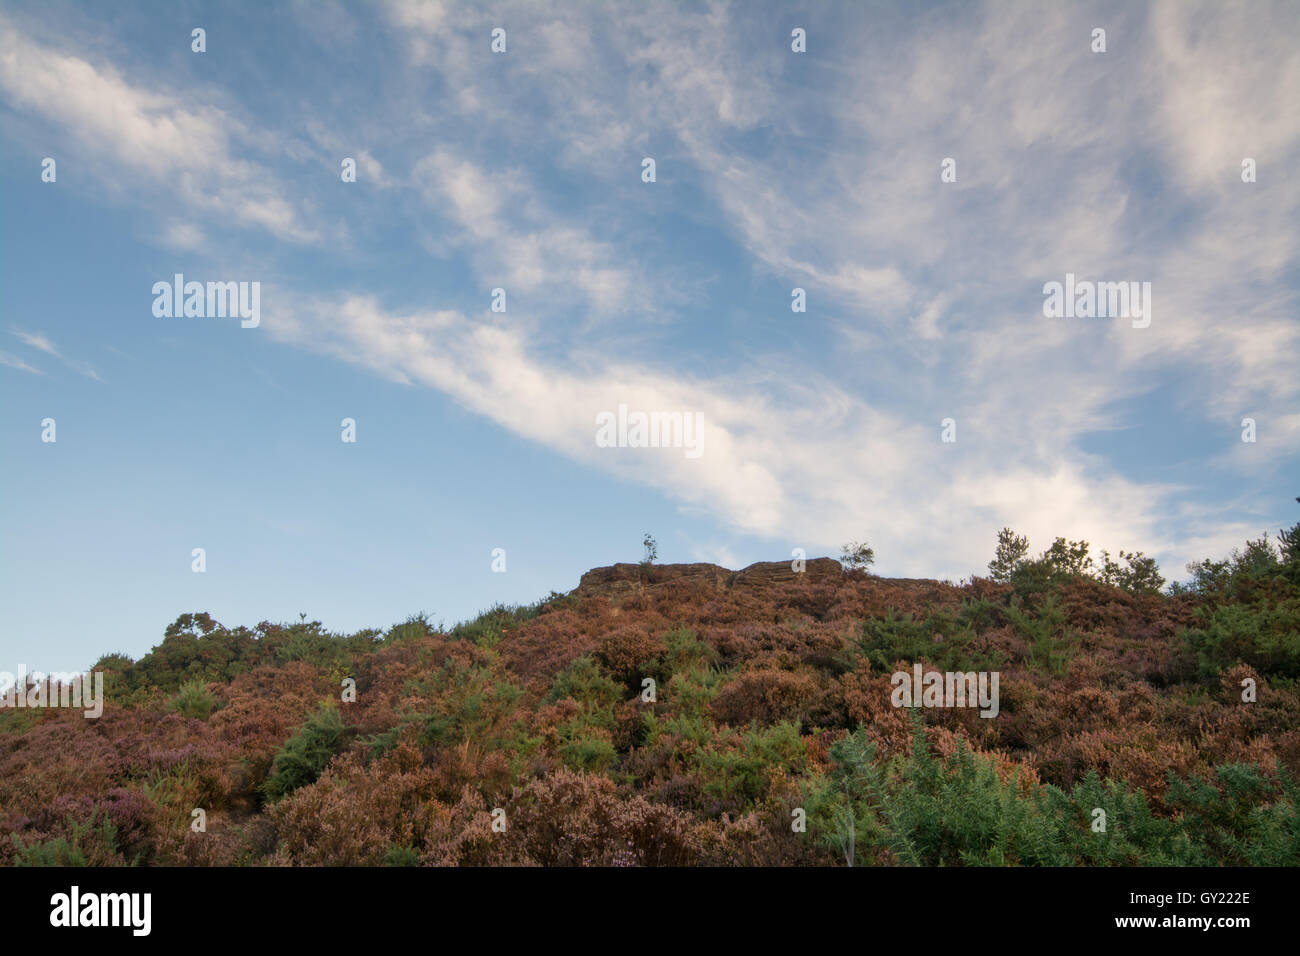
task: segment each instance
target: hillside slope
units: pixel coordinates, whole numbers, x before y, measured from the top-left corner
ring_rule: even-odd
[[[712,565],[621,565],[589,571],[575,590],[526,607],[494,609],[445,633],[419,617],[387,630],[333,636],[315,622],[227,629],[203,613],[182,615],[141,660],[105,656],[108,705],[97,721],[68,710],[0,709],[0,859],[5,863],[615,865],[1300,863],[1296,779],[1300,771],[1300,587],[1293,562],[1257,567],[1241,560],[1179,594],[1132,594],[1081,575],[1000,583],[881,579],[821,558],[796,575],[788,563],[761,564],[736,572]],[[990,719],[971,707],[895,707],[891,674],[924,670],[998,674],[998,714]]]

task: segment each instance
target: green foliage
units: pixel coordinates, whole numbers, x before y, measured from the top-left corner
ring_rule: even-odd
[[[409,616],[403,623],[392,626],[383,638],[384,643],[390,645],[403,643],[428,636],[434,632],[425,613],[421,613]]]
[[[664,687],[661,697],[678,714],[706,718],[711,714],[710,706],[725,680],[724,674],[714,666],[703,666],[687,670],[677,670]]]
[[[1214,561],[1207,558],[1201,561],[1188,563],[1187,570],[1192,576],[1185,588],[1192,593],[1205,596],[1223,592],[1231,579],[1231,565],[1228,560]]]
[[[452,638],[468,641],[482,647],[491,648],[496,647],[505,635],[509,633],[512,629],[537,616],[539,612],[539,605],[508,605],[498,602],[471,621],[458,624],[450,631]]]
[[[1028,556],[1029,542],[1027,537],[1017,535],[1009,528],[1003,528],[998,534],[997,546],[994,558],[988,565],[991,579],[1001,583],[1009,583],[1014,569]]]
[[[1272,543],[1266,531],[1259,539],[1247,540],[1243,549],[1234,549],[1227,559],[1217,561],[1208,559],[1189,563],[1186,567],[1191,577],[1187,583],[1170,586],[1170,594],[1190,593],[1205,597],[1236,599],[1250,599],[1260,586],[1273,579],[1282,579],[1293,585],[1300,585],[1300,522],[1288,529],[1280,530],[1277,544]]]
[[[250,666],[257,657],[259,648],[251,633],[241,628],[234,631],[225,630],[206,613],[181,614],[165,631],[163,641],[135,663],[132,673],[134,683],[143,687],[154,686],[165,692],[175,693],[186,681],[226,682]]]
[[[874,550],[864,542],[849,542],[842,547],[841,563],[851,569],[866,569],[874,563]]]
[[[697,771],[705,794],[716,801],[715,807],[730,812],[746,812],[765,796],[774,773],[796,774],[806,767],[807,747],[795,722],[783,721],[764,727],[753,726],[741,732],[725,728],[716,731],[708,745],[697,756]]]
[[[1300,677],[1300,601],[1300,597],[1270,602],[1221,604],[1197,611],[1203,622],[1182,632],[1182,641],[1197,660],[1200,676],[1211,679],[1240,662],[1249,665],[1262,675],[1293,680]]]
[[[1266,579],[1279,574],[1282,564],[1277,550],[1266,533],[1260,539],[1247,541],[1243,549],[1234,549],[1231,556],[1233,578],[1245,577],[1255,579]]]
[[[391,867],[418,867],[420,863],[420,856],[415,850],[409,847],[392,844],[385,854],[384,865]]]
[[[218,702],[208,689],[207,682],[196,680],[184,683],[176,696],[169,701],[168,707],[184,716],[202,720],[206,720],[216,708]]]
[[[1068,661],[1066,651],[1069,641],[1064,629],[1066,619],[1055,595],[1048,595],[1036,609],[1027,608],[1015,597],[1005,609],[1006,616],[1020,634],[1029,644],[1029,661],[1054,677],[1063,677]]]
[[[570,697],[580,704],[589,725],[612,727],[612,712],[623,696],[623,688],[603,672],[589,655],[578,659],[568,668],[558,674],[544,699],[544,703],[551,703]]]
[[[960,740],[956,753],[944,761],[931,755],[915,711],[911,753],[881,764],[863,728],[837,741],[828,751],[833,767],[828,781],[811,779],[805,793],[811,829],[826,845],[836,848],[849,864],[864,857],[914,865],[1114,865],[1127,866],[1292,865],[1300,856],[1300,817],[1296,811],[1300,790],[1279,766],[1276,778],[1266,777],[1255,765],[1227,764],[1215,768],[1214,782],[1170,776],[1166,801],[1177,817],[1156,816],[1143,792],[1090,771],[1069,793],[1053,786],[1034,786],[1016,776],[1003,779],[989,759],[973,753]]]
[[[643,541],[644,555],[640,563],[644,566],[648,566],[654,563],[658,559],[657,544],[653,537],[648,532],[644,537]]]
[[[1134,594],[1158,594],[1165,582],[1153,558],[1144,556],[1142,552],[1129,553],[1121,550],[1118,556],[1124,562],[1123,566],[1111,559],[1109,552],[1102,550],[1102,567],[1097,577],[1103,583],[1117,587]]]
[[[493,750],[510,742],[501,734],[514,724],[515,707],[523,691],[503,676],[494,675],[490,667],[480,664],[462,666],[449,659],[429,680],[415,687],[419,692],[433,698],[431,710],[422,717],[423,728],[422,739],[426,745],[439,746],[471,740]]]
[[[965,601],[957,613],[956,622],[958,629],[969,629],[980,634],[1002,625],[1005,619],[1004,606],[987,598],[980,597]]]
[[[1069,793],[1053,786],[1044,787],[1043,793],[1046,809],[1054,818],[1056,829],[1055,839],[1069,862],[1091,866],[1188,865],[1195,855],[1191,842],[1171,821],[1154,815],[1145,796],[1122,781],[1103,779],[1094,771],[1090,771]]]
[[[1050,548],[1043,552],[1041,558],[1055,573],[1065,576],[1082,576],[1090,574],[1094,564],[1089,554],[1090,546],[1085,540],[1067,542],[1064,537],[1057,537]]]
[[[348,737],[348,729],[344,724],[336,707],[325,703],[278,751],[273,761],[270,773],[263,785],[264,792],[271,801],[277,800],[299,788],[318,779],[331,758],[342,750]]]
[[[578,725],[569,725],[561,731],[563,742],[558,750],[566,766],[572,769],[598,773],[604,772],[613,766],[618,756],[608,733],[574,722]]]
[[[998,666],[999,656],[995,651],[979,648],[974,629],[960,624],[958,617],[947,611],[940,611],[920,620],[909,614],[899,617],[892,607],[884,618],[869,618],[863,622],[861,633],[854,644],[856,652],[867,658],[876,672],[889,672],[897,662],[929,661],[941,671],[989,670]]]
[[[913,747],[908,755],[891,761],[886,771],[875,761],[875,749],[861,729],[834,744],[829,753],[834,766],[830,795],[823,793],[810,812],[822,841],[839,849],[849,866],[861,858],[878,859],[883,853],[894,862],[913,865],[1060,865],[1068,861],[1057,847],[1054,822],[1039,792],[1023,793],[1017,781],[1002,781],[990,761],[972,753],[962,741],[953,757],[941,761],[930,754],[919,716],[914,712]]]
[[[1214,781],[1197,778],[1182,780],[1171,774],[1166,802],[1182,815],[1185,830],[1196,842],[1200,864],[1237,865],[1293,866],[1300,857],[1300,795],[1294,782],[1279,766],[1276,780],[1264,776],[1257,766],[1233,763],[1216,766]]]
[[[712,645],[700,639],[696,633],[688,628],[680,628],[666,634],[664,641],[666,649],[662,656],[663,672],[669,676],[683,671],[710,667],[718,663],[718,653]]]
[[[1101,551],[1102,565],[1097,569],[1090,555],[1090,545],[1085,541],[1068,541],[1060,536],[1036,559],[1026,559],[1030,545],[1026,537],[1018,536],[1008,527],[999,532],[995,557],[989,564],[990,576],[995,581],[1012,584],[1022,601],[1052,590],[1074,577],[1090,577],[1135,594],[1157,594],[1165,582],[1154,559],[1139,552],[1119,551],[1119,562],[1112,559],[1107,551]]]
[[[102,820],[96,825],[96,815],[93,811],[88,821],[80,822],[71,819],[67,821],[68,834],[27,846],[17,833],[11,834],[15,853],[13,865],[21,867],[99,866],[118,864],[117,829],[106,811]]]
[[[1289,529],[1279,530],[1279,546],[1281,562],[1288,576],[1293,583],[1300,583],[1300,521]],[[1300,496],[1295,500],[1300,504]]]

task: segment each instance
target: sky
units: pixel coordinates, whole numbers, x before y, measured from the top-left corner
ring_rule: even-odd
[[[497,602],[524,603],[573,588],[587,568],[642,559],[644,534],[656,537],[659,562],[747,563],[838,554],[846,541],[870,541],[882,576],[960,579],[984,571],[1002,526],[1029,536],[1035,554],[1060,536],[1156,556],[1167,577],[1300,518],[1300,5],[1285,3],[350,3],[18,3],[0,7],[0,671],[84,669],[108,651],[143,656],[179,614],[205,610],[227,626],[311,619],[336,632],[389,627],[418,612],[451,625]],[[1150,283],[1150,319],[1045,315],[1045,285],[1077,281]],[[257,325],[233,317],[155,315],[155,282],[259,282]],[[598,441],[597,417],[620,408],[698,422],[698,450]]]

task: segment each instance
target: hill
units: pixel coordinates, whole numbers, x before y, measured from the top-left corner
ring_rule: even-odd
[[[337,636],[313,621],[226,628],[203,613],[181,615],[143,659],[109,654],[94,666],[106,675],[107,706],[98,720],[67,709],[0,709],[0,861],[11,864],[482,865],[1293,864],[1300,860],[1296,778],[1300,770],[1300,576],[1294,554],[1251,546],[1226,561],[1197,564],[1193,583],[1160,594],[1022,560],[1005,583],[884,579],[819,558],[798,573],[782,561],[732,571],[713,565],[616,565],[587,572],[575,590],[522,607],[497,607],[446,631],[419,616],[385,630]],[[997,717],[983,717],[974,706],[896,706],[896,690],[918,663],[924,673],[996,675]]]

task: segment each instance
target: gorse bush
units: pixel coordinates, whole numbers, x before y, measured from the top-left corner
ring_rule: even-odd
[[[184,683],[177,694],[170,702],[170,708],[184,716],[199,719],[205,719],[217,708],[217,700],[209,691],[206,682],[199,680]]]
[[[918,720],[913,721],[913,744],[908,754],[882,763],[862,728],[838,741],[828,752],[833,766],[827,782],[809,796],[822,841],[837,850],[851,866],[854,859],[915,865],[1225,865],[1293,865],[1300,856],[1300,818],[1297,814],[1297,786],[1284,772],[1270,779],[1252,765],[1228,764],[1215,768],[1215,783],[1172,775],[1166,801],[1182,818],[1157,817],[1143,793],[1091,772],[1070,791],[1034,784],[1019,773],[1001,774],[991,758],[974,753],[961,740],[949,758],[934,757]]]
[[[461,623],[452,628],[451,635],[456,638],[487,647],[493,647],[512,629],[533,618],[539,613],[541,605],[509,605],[497,603],[471,621]]]
[[[276,754],[264,786],[267,797],[274,801],[316,780],[334,755],[340,752],[345,744],[348,732],[337,709],[329,705],[323,705]]]
[[[49,840],[25,845],[17,833],[11,836],[15,853],[12,865],[30,867],[76,867],[113,865],[118,863],[117,828],[106,813],[98,823],[94,812],[87,821],[67,820],[68,833]]]
[[[1300,679],[1300,598],[1273,602],[1266,601],[1256,604],[1228,604],[1198,610],[1200,623],[1183,631],[1182,640],[1195,656],[1201,675],[1206,678],[1216,678],[1224,671],[1239,663],[1245,663],[1262,675],[1292,680]]]
[[[971,627],[962,623],[963,619],[978,619],[981,611],[966,608],[961,616],[945,610],[919,619],[909,614],[898,615],[891,607],[883,617],[869,619],[862,624],[860,635],[849,650],[868,660],[875,671],[890,672],[898,662],[927,661],[940,671],[990,670],[997,666],[1000,656],[997,651],[978,641],[976,631]]]
[[[823,840],[836,846],[851,866],[857,858],[913,865],[1061,865],[1069,861],[1056,845],[1057,825],[1041,790],[1022,791],[1018,777],[1003,781],[989,759],[975,755],[960,741],[956,752],[946,760],[932,757],[919,721],[913,720],[913,744],[908,755],[879,766],[874,745],[866,740],[861,729],[831,747],[833,796],[817,805],[825,821]]]

